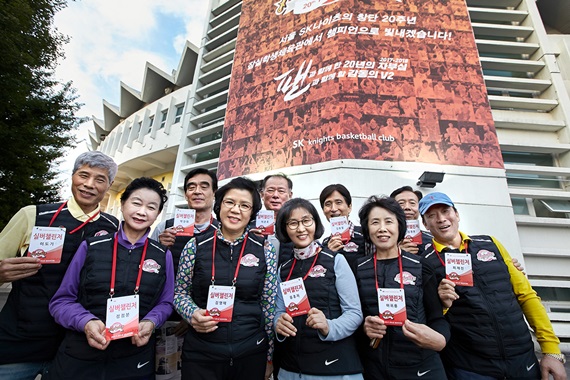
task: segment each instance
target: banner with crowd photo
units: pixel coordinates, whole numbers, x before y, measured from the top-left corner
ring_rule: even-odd
[[[465,0],[243,0],[218,168],[220,179],[287,167],[340,159],[361,159],[418,162],[497,168],[502,168],[503,164]]]

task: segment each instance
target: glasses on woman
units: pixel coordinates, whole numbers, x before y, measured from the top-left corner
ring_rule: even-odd
[[[290,220],[286,222],[287,227],[292,230],[296,230],[299,226],[301,224],[305,227],[309,227],[313,225],[314,223],[314,219],[312,218],[304,218],[301,220]]]
[[[234,201],[230,199],[224,199],[222,202],[223,205],[229,209],[231,209],[235,206],[237,205],[240,211],[245,212],[251,211],[252,209],[252,205],[248,203],[237,203]]]

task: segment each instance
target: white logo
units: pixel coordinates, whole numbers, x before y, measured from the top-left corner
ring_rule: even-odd
[[[325,361],[325,365],[328,366],[334,363],[339,360],[338,358],[330,361],[326,360]]]
[[[258,345],[259,345],[263,342],[265,338],[263,338],[261,339],[256,342],[257,344]]]
[[[415,285],[416,277],[414,276],[410,273],[406,271],[405,270],[402,274],[404,285]],[[399,273],[395,275],[394,280],[399,283],[400,283],[400,275]]]
[[[161,267],[155,260],[151,259],[148,259],[144,261],[142,268],[143,271],[150,273],[154,273],[158,274]]]
[[[485,262],[489,262],[495,260],[497,260],[495,253],[492,252],[487,250],[480,250],[477,254],[477,259],[480,261]]]
[[[536,363],[534,363],[531,365],[526,367],[527,371],[529,371],[534,367]]]
[[[143,367],[149,363],[149,361],[146,362],[141,364],[140,361],[137,365],[137,369],[139,369]]]
[[[424,372],[420,372],[418,369],[417,375],[418,377],[422,377],[423,376],[432,370],[428,370]]]
[[[261,260],[254,255],[249,253],[242,257],[240,263],[242,266],[251,267],[255,267],[259,266],[259,261]]]

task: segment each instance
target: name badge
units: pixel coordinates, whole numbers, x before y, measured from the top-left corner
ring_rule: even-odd
[[[472,266],[471,255],[466,253],[445,253],[446,274],[446,278],[452,281],[457,285],[464,286],[473,286],[473,275]]]
[[[176,232],[176,236],[194,236],[195,219],[196,210],[192,209],[180,209],[176,208],[175,211],[174,225]]]
[[[264,236],[273,235],[275,232],[275,222],[274,218],[275,214],[274,211],[268,210],[260,210],[256,217],[256,229],[260,229]]]
[[[377,292],[379,309],[379,316],[387,326],[402,326],[407,318],[404,289],[384,288],[379,288]]]
[[[139,321],[139,296],[137,295],[117,297],[107,299],[106,322],[106,330],[105,334],[107,340],[115,340],[130,337],[138,333]]]
[[[236,287],[232,286],[222,286],[210,285],[208,295],[206,310],[206,315],[212,316],[214,321],[223,322],[231,322],[232,318]]]
[[[422,238],[419,221],[417,220],[406,220],[407,229],[406,230],[405,238],[410,239],[414,243],[420,245],[422,244]]]
[[[342,242],[346,244],[350,239],[350,233],[348,220],[344,215],[339,217],[334,217],[330,218],[331,228],[331,236],[340,236]]]
[[[297,278],[292,280],[283,282],[280,283],[280,287],[287,313],[292,317],[308,314],[310,306],[303,280],[302,278]]]
[[[42,227],[36,226],[33,227],[27,256],[32,257],[39,258],[41,264],[60,264],[64,243],[66,229],[63,227]]]

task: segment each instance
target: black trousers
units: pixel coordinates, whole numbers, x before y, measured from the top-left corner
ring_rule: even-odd
[[[399,367],[386,365],[377,360],[372,361],[364,359],[363,361],[364,371],[364,380],[415,380],[419,379],[424,380],[445,380],[447,379],[445,371],[439,355],[431,355],[420,364],[416,366]]]
[[[182,380],[264,380],[265,373],[267,362],[267,357],[266,352],[260,352],[248,356],[237,359],[232,359],[220,361],[198,361],[182,360]]]

